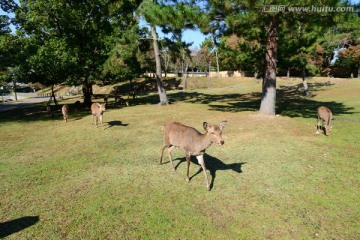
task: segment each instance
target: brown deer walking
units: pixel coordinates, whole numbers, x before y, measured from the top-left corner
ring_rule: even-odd
[[[321,129],[320,125],[320,121],[322,124],[322,129],[326,128],[325,129],[325,135],[329,137],[332,126],[331,123],[333,116],[333,115],[330,109],[324,106],[322,106],[317,109],[318,118],[317,121],[317,126],[316,124],[317,129],[316,134],[320,134],[319,129]]]
[[[210,186],[204,160],[204,154],[206,149],[214,142],[221,146],[225,143],[222,137],[222,130],[226,124],[226,120],[217,125],[212,125],[206,122],[202,123],[206,133],[203,134],[191,127],[182,124],[177,122],[172,122],[168,123],[163,127],[164,137],[164,141],[163,146],[161,150],[160,164],[162,164],[163,152],[166,147],[168,151],[168,156],[172,165],[173,171],[175,170],[171,154],[175,147],[179,147],[185,150],[185,153],[187,165],[186,181],[190,182],[189,176],[190,156],[196,156],[197,159],[202,168],[205,175],[205,179],[207,184],[207,189],[210,190]]]
[[[67,122],[68,119],[69,107],[68,105],[63,105],[62,107],[62,111],[63,117],[65,122]]]
[[[100,120],[101,125],[103,129],[103,113],[106,109],[106,104],[94,103],[91,105],[92,119],[92,123],[94,126],[94,117],[95,119],[95,125],[98,126],[98,120]]]

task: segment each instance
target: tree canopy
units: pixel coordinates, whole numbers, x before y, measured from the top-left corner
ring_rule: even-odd
[[[36,79],[46,85],[65,83],[75,85],[81,84],[85,103],[91,103],[92,87],[96,82],[113,83],[136,77],[147,71],[156,72],[160,103],[168,104],[166,92],[162,83],[161,73],[169,68],[170,58],[172,63],[183,63],[181,72],[196,65],[205,70],[210,62],[220,70],[236,70],[249,71],[263,78],[261,112],[272,115],[276,112],[276,76],[281,69],[301,71],[310,74],[327,75],[333,65],[359,70],[359,5],[354,5],[348,12],[340,11],[351,5],[349,1],[335,0],[324,0],[318,3],[308,0],[291,1],[287,0],[273,1],[247,0],[208,0],[204,1],[182,0],[140,0],[112,1],[100,0],[78,1],[56,0],[17,1],[11,0],[2,0],[1,7],[4,11],[15,14],[13,19],[6,15],[0,16],[0,69],[3,76],[15,76],[28,82]],[[189,46],[181,42],[182,34],[185,29],[199,29],[210,36],[202,45],[200,50],[190,54]],[[157,36],[156,25],[165,33],[171,33],[172,37],[160,41]],[[149,29],[139,27],[139,22],[143,17],[150,25]],[[14,24],[16,30],[12,32],[9,25]],[[194,60],[188,61],[188,56]]]

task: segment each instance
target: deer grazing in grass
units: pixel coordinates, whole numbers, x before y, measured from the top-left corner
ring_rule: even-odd
[[[119,103],[121,106],[124,105],[129,106],[129,102],[123,98],[118,95],[117,94],[114,98],[114,104],[116,107]]]
[[[81,105],[81,103],[78,99],[74,104],[76,113],[78,113],[78,110],[79,112]]]
[[[175,170],[171,154],[175,147],[179,147],[185,150],[185,152],[187,167],[186,179],[189,183],[189,176],[190,156],[196,156],[198,162],[201,166],[205,175],[205,179],[207,184],[207,189],[210,190],[210,186],[204,160],[204,154],[206,149],[214,142],[221,146],[225,143],[222,137],[222,130],[226,124],[226,120],[217,125],[212,125],[206,122],[202,123],[206,133],[203,134],[191,127],[182,124],[177,122],[172,122],[168,123],[163,127],[164,137],[164,141],[163,146],[161,150],[160,164],[162,164],[163,153],[166,147],[168,151],[168,156],[172,165],[173,171]]]
[[[68,105],[63,105],[61,110],[62,110],[63,117],[65,122],[67,122],[68,119],[69,107]]]
[[[322,106],[317,109],[318,120],[317,118],[317,126],[316,124],[317,129],[316,134],[320,134],[319,129],[326,129],[325,130],[325,135],[329,137],[332,126],[331,123],[333,116],[333,115],[330,109],[324,106]],[[322,124],[322,128],[320,126],[320,121]]]
[[[94,118],[95,120],[95,125],[98,126],[98,120],[100,120],[101,125],[103,129],[103,113],[106,109],[106,104],[94,103],[91,105],[92,119],[92,124],[94,124]]]

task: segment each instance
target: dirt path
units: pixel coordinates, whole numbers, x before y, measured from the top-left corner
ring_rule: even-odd
[[[30,105],[36,103],[47,102],[49,99],[49,97],[37,97],[35,98],[30,98],[17,101],[7,102],[0,102],[0,112],[2,112],[25,106]]]

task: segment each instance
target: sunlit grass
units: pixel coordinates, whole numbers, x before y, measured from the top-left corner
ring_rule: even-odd
[[[153,104],[153,98],[146,95],[140,97],[128,107],[108,108],[104,115],[105,131],[92,125],[90,111],[71,112],[68,123],[64,123],[59,112],[52,118],[38,108],[28,108],[0,114],[1,153],[0,158],[0,222],[6,222],[30,216],[39,216],[39,221],[14,233],[8,234],[8,239],[313,239],[356,239],[360,236],[359,169],[360,102],[358,96],[360,88],[359,79],[347,80],[333,80],[334,85],[321,88],[312,99],[301,98],[296,106],[290,104],[278,117],[261,117],[256,112],[256,101],[246,94],[260,91],[262,83],[254,79],[222,79],[224,85],[208,89],[193,89],[186,93],[179,91],[168,91],[169,98],[174,100],[174,104],[162,107]],[[179,149],[172,152],[178,169],[174,174],[166,157],[163,165],[158,164],[162,142],[161,125],[173,119],[202,130],[202,122],[207,121],[214,124],[228,119],[228,124],[224,130],[225,145],[221,147],[214,145],[209,148],[205,160],[213,187],[209,193],[199,165],[192,163],[190,167],[191,183],[185,181],[186,166],[183,151]],[[335,118],[331,136],[315,135],[316,120],[311,112],[323,103],[331,102],[340,112],[334,112]],[[288,81],[280,79],[278,84],[291,85],[301,83],[300,79]],[[62,102],[72,104],[75,99],[69,99]]]

